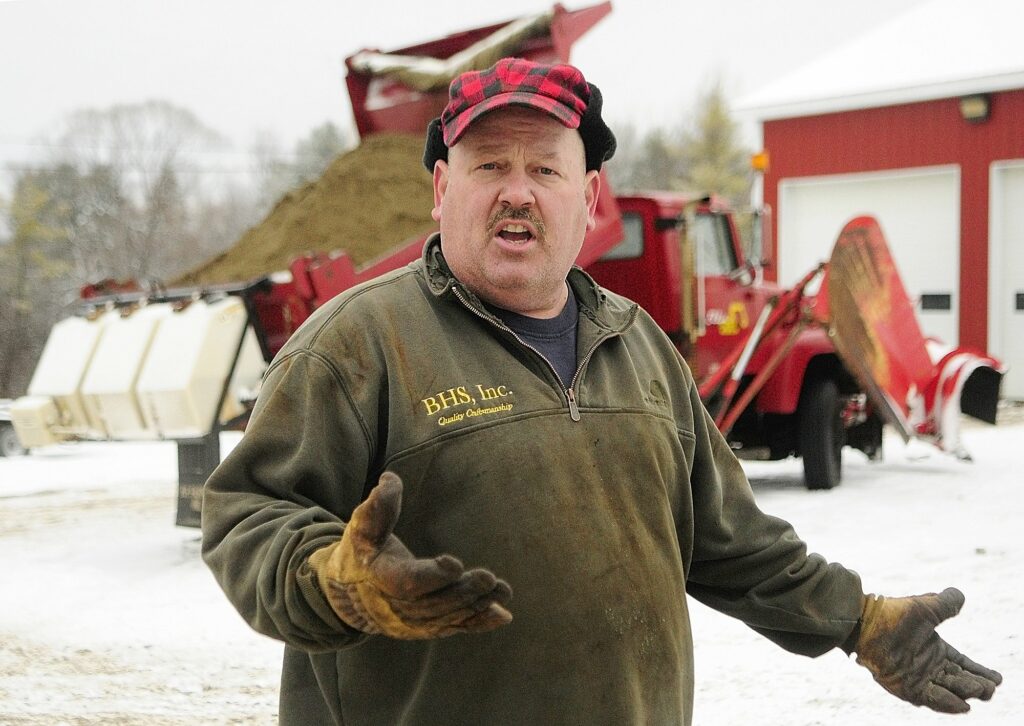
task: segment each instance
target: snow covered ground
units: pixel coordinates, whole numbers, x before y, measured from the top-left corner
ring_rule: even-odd
[[[175,526],[176,448],[168,443],[66,445],[0,463],[0,724],[275,724],[280,645],[249,630],[228,604],[199,558],[199,531]],[[964,612],[940,630],[948,640],[979,662],[1001,670],[1006,680],[991,703],[978,703],[967,717],[940,716],[901,703],[875,685],[867,672],[837,651],[813,660],[787,654],[736,622],[692,602],[697,666],[696,725],[708,726],[741,724],[859,726],[867,724],[1018,724],[1023,708],[1024,654],[1021,639],[1024,545],[1024,477],[1018,469],[1024,444],[1024,409],[1004,409],[999,427],[965,424],[964,438],[976,461],[970,464],[956,461],[922,444],[887,438],[885,461],[871,464],[854,452],[846,456],[844,485],[830,492],[808,492],[802,488],[799,462],[745,463],[763,509],[791,520],[813,549],[860,572],[868,590],[893,595],[914,594],[956,585],[968,595]]]

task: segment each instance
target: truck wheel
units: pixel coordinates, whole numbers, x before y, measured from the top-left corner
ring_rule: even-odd
[[[842,404],[836,383],[830,379],[813,379],[808,381],[802,394],[798,412],[799,440],[800,451],[803,461],[805,484],[808,490],[831,489],[839,484],[841,479],[841,454],[845,441],[845,430],[841,416]]]
[[[5,423],[0,423],[0,456],[13,456],[28,453],[21,444],[12,425]]]

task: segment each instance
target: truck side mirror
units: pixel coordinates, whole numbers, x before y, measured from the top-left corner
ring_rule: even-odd
[[[753,210],[752,231],[750,242],[750,248],[747,252],[747,259],[759,268],[768,268],[772,266],[772,212],[771,207],[766,205]]]
[[[771,216],[769,209],[764,207],[757,207],[733,213],[739,235],[741,251],[744,259],[756,268],[764,268],[771,264],[769,258],[770,254]]]

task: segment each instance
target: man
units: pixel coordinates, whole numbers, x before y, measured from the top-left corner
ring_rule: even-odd
[[[857,574],[810,554],[787,523],[759,512],[741,468],[704,411],[686,365],[652,319],[634,304],[599,287],[572,264],[594,219],[602,163],[614,153],[614,137],[601,118],[601,96],[574,67],[505,59],[486,71],[465,73],[451,84],[449,105],[429,129],[424,162],[433,174],[439,235],[427,241],[421,261],[342,294],[323,307],[294,335],[272,364],[244,438],[207,483],[203,509],[203,554],[230,599],[254,629],[286,642],[281,692],[281,724],[689,724],[693,707],[692,646],[685,594],[738,618],[788,650],[812,656],[842,646],[899,697],[942,711],[967,711],[966,697],[989,698],[1002,677],[956,653],[933,630],[964,602],[958,591],[897,600],[864,596]]]

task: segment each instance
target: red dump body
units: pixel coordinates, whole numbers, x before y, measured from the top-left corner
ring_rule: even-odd
[[[346,58],[346,82],[358,132],[362,138],[378,132],[423,133],[429,121],[439,116],[447,101],[448,83],[435,83],[431,90],[418,90],[392,76],[368,72],[356,62],[363,53],[381,53],[369,49]],[[570,63],[570,50],[575,41],[611,12],[611,2],[603,3],[571,12],[556,3],[551,12],[549,29],[517,44],[514,55],[537,62],[554,63]],[[520,18],[452,34],[439,39],[387,52],[381,55],[439,59],[449,59],[479,43],[484,42]]]

